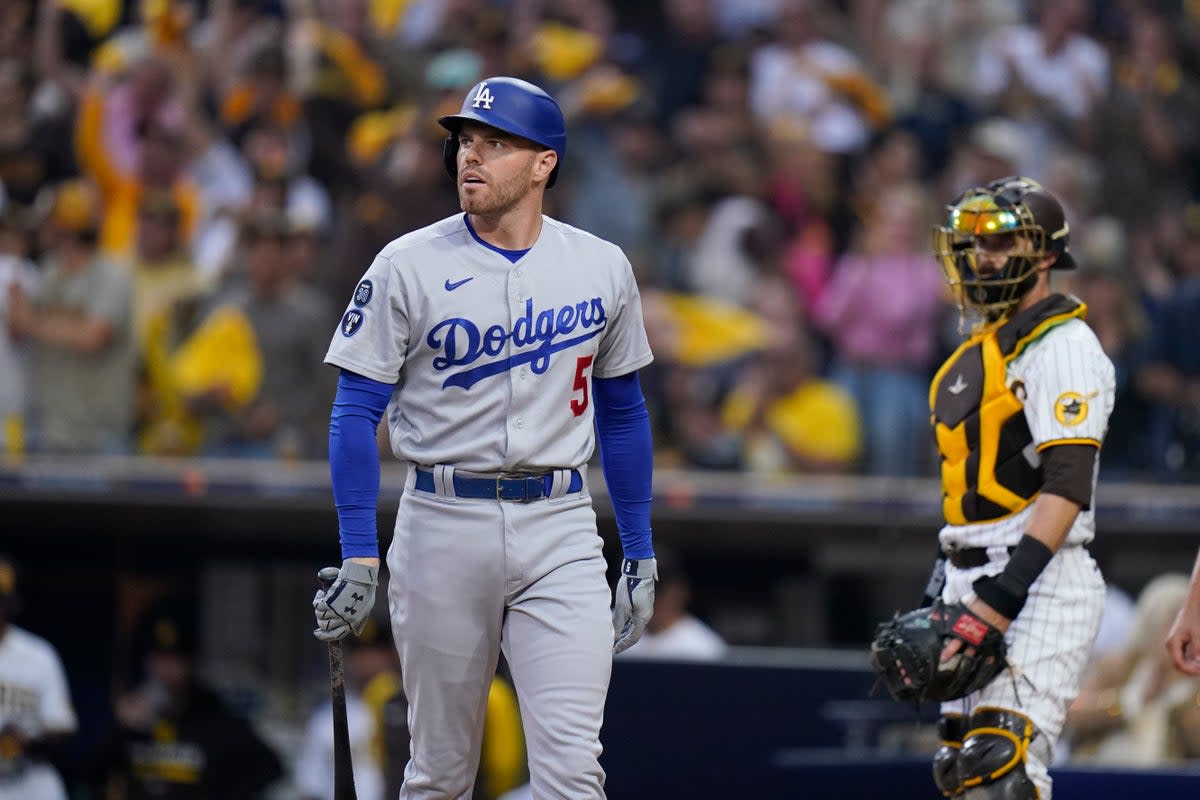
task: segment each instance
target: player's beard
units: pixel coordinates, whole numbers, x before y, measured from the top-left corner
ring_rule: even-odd
[[[467,214],[493,218],[502,216],[517,206],[531,188],[532,158],[528,163],[512,177],[503,182],[497,181],[493,177],[488,178],[484,191],[468,194],[463,184],[459,185],[460,208]]]

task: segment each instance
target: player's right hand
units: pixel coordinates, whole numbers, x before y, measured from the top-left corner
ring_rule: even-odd
[[[1200,676],[1200,612],[1186,606],[1179,611],[1166,640],[1166,647],[1176,668],[1186,674]]]
[[[329,567],[323,569],[317,574],[322,583],[330,582],[328,588],[319,589],[314,596],[313,605],[317,623],[313,636],[323,641],[335,641],[343,638],[352,632],[357,636],[364,627],[374,605],[377,582],[378,568],[347,559],[340,569]]]

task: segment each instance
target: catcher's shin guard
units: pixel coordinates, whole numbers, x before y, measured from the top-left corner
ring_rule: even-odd
[[[945,797],[956,797],[964,791],[959,773],[959,755],[968,727],[968,721],[965,716],[958,714],[946,714],[938,721],[938,731],[941,745],[933,757],[933,780]]]
[[[1029,718],[1015,711],[991,707],[980,707],[971,717],[968,731],[958,755],[959,777],[968,800],[1039,800],[1039,791],[1027,774],[1025,764],[1030,743],[1039,733]]]

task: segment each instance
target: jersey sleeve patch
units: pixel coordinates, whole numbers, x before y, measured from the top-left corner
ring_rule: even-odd
[[[340,323],[340,329],[342,336],[349,338],[355,335],[361,328],[365,319],[365,313],[361,310],[352,308],[346,311]]]
[[[1067,391],[1060,394],[1055,401],[1054,408],[1055,417],[1060,424],[1067,427],[1073,427],[1081,424],[1087,419],[1089,411],[1089,401],[1099,393],[1095,391],[1085,394],[1073,391]]]
[[[353,302],[355,306],[362,308],[366,306],[372,298],[374,288],[371,280],[362,280],[356,288],[353,297]]]

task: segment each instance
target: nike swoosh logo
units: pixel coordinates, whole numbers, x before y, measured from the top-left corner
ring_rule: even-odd
[[[445,282],[444,287],[446,291],[452,291],[460,287],[473,279],[474,275],[456,282],[451,282],[448,278]]]

